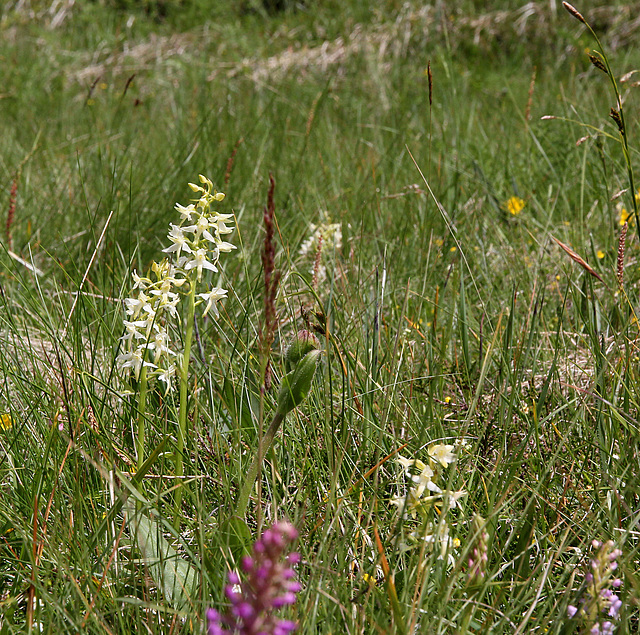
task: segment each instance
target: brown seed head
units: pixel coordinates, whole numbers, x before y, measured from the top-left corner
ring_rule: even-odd
[[[611,107],[610,116],[616,124],[621,134],[624,135],[625,131],[624,126],[621,115],[619,111]]]
[[[589,58],[593,66],[594,66],[606,74],[608,74],[607,68],[600,58],[598,56],[591,54],[589,54]]]
[[[587,25],[587,23],[584,17],[577,10],[577,9],[567,2],[563,2],[563,7],[574,17],[584,24]]]

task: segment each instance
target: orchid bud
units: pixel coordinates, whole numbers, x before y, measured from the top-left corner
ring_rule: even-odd
[[[290,372],[283,377],[277,402],[278,404],[277,413],[283,416],[301,404],[308,395],[310,391],[313,378],[316,370],[317,362],[321,354],[320,350],[314,348],[308,352],[297,363],[294,370]]]
[[[287,348],[284,355],[286,364],[288,369],[292,368],[309,352],[315,349],[318,349],[320,345],[318,338],[311,332],[307,330],[299,330],[293,341]]]

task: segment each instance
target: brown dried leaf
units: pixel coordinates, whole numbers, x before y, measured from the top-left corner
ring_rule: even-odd
[[[568,246],[557,239],[553,235],[551,237],[557,245],[561,247],[567,254],[572,259],[588,272],[602,282],[604,282],[598,273],[580,256]]]

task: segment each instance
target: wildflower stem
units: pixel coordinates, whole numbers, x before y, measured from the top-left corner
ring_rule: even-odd
[[[144,461],[145,432],[146,414],[146,399],[148,386],[147,375],[147,367],[143,364],[140,372],[139,383],[138,406],[138,419],[137,442],[137,469],[139,471]]]
[[[184,476],[183,462],[183,454],[185,445],[187,417],[188,387],[188,377],[190,353],[193,337],[195,313],[195,307],[196,287],[195,280],[191,278],[189,293],[187,299],[188,305],[183,357],[180,369],[180,398],[178,428],[177,442],[175,460],[175,475],[178,480]],[[181,502],[182,498],[182,488],[178,487],[175,496],[175,517],[174,522],[179,524]]]
[[[266,453],[270,447],[276,434],[286,415],[277,411],[266,433],[260,441],[257,454],[252,465],[247,474],[242,486],[236,507],[235,515],[240,518],[244,517],[246,512],[251,492],[254,486],[262,465]]]

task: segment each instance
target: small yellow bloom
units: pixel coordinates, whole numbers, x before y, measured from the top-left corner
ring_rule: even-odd
[[[598,250],[596,254],[596,255],[598,259],[602,259],[606,256],[605,255],[604,251],[600,250]]]
[[[630,214],[627,210],[626,208],[622,207],[620,210],[619,222],[619,226],[623,226],[627,223],[630,216]]]
[[[377,582],[376,578],[373,576],[366,573],[364,573],[363,576],[363,580],[369,584],[371,586],[375,586]]]
[[[449,404],[451,402],[451,398],[450,396],[446,396],[444,399],[445,403]]]
[[[6,431],[10,430],[13,426],[13,421],[11,416],[9,413],[0,414],[0,431]]]
[[[450,249],[450,252],[454,252],[457,251],[457,247],[456,246],[452,246]]]
[[[515,216],[521,212],[525,205],[525,201],[519,197],[513,196],[506,201],[506,208],[509,213]]]

